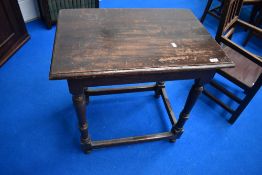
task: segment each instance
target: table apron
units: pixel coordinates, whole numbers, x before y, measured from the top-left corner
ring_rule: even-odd
[[[81,92],[81,88],[88,87],[102,86],[113,85],[121,85],[125,84],[142,83],[149,82],[168,81],[177,80],[196,79],[200,79],[204,82],[208,82],[214,75],[216,71],[217,70],[211,69],[213,70],[184,71],[172,73],[158,73],[138,75],[127,74],[111,76],[99,76],[87,78],[71,79],[67,79],[68,83],[70,92],[74,94],[74,92],[80,90]]]

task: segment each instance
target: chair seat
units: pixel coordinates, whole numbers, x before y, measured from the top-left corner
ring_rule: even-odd
[[[247,58],[234,50],[228,47],[223,48],[223,49],[229,58],[235,63],[235,67],[233,68],[226,68],[221,70],[221,72],[229,76],[231,77],[229,78],[235,79],[241,83],[248,87],[252,87],[262,72],[262,68],[258,65],[251,61]]]

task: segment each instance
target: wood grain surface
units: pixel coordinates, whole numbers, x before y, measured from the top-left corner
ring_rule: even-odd
[[[138,75],[143,75],[149,72],[159,73],[196,70],[211,69],[231,67],[235,64],[226,56],[224,52],[190,10],[180,9],[67,9],[60,11],[57,28],[50,74],[50,79],[63,79],[84,78],[102,76],[111,76],[118,74],[125,73]]]

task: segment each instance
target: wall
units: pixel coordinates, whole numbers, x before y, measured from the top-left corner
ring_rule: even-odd
[[[39,17],[39,12],[38,7],[37,0],[18,0],[19,5],[25,22],[28,22]]]

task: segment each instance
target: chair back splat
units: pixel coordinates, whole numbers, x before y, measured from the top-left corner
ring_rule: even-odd
[[[223,10],[222,8],[222,12],[218,29],[216,36],[216,39],[219,43],[220,37],[222,34],[230,30],[234,25],[238,19],[239,17],[240,12],[243,2],[243,0],[225,0]]]
[[[230,47],[246,57],[257,64],[261,66],[262,66],[261,55],[256,55],[252,53],[245,49],[241,46],[232,41],[231,38],[234,32],[235,26],[240,25],[245,28],[248,28],[255,31],[262,36],[262,29],[253,25],[247,23],[242,20],[239,19],[239,16],[241,8],[243,4],[243,0],[225,0],[224,4],[224,8],[222,10],[221,18],[218,29],[216,35],[216,41],[220,44],[222,43]]]

